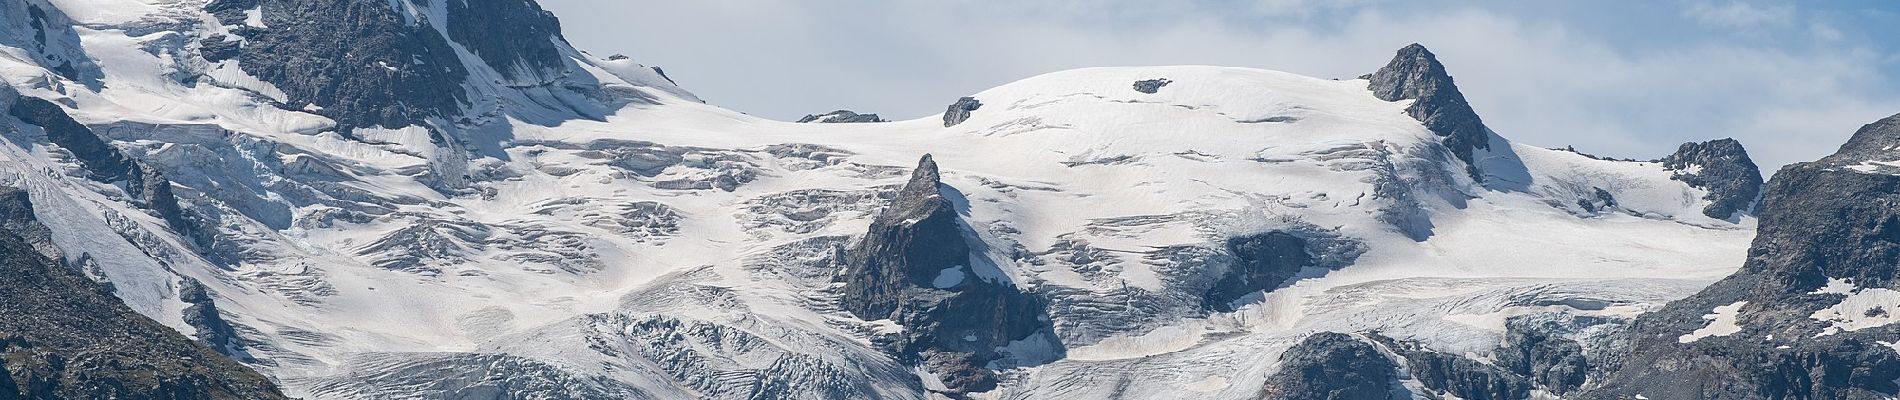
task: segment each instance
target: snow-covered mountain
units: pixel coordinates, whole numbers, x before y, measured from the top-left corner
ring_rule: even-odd
[[[1653,161],[1614,159],[1514,142],[1487,128],[1438,59],[1421,45],[1402,48],[1390,63],[1359,79],[1322,79],[1260,69],[1195,66],[1095,68],[1050,73],[950,100],[944,114],[901,121],[837,110],[796,123],[765,120],[704,103],[660,72],[623,56],[596,57],[568,46],[554,17],[529,0],[0,0],[1,185],[23,190],[43,231],[8,230],[99,283],[132,310],[271,377],[288,396],[311,398],[1327,398],[1726,397],[1892,396],[1892,377],[1862,370],[1782,384],[1778,392],[1683,392],[1682,379],[1712,380],[1762,357],[1787,357],[1789,368],[1852,366],[1738,339],[1735,332],[1800,329],[1762,315],[1782,295],[1843,300],[1825,310],[1779,309],[1773,315],[1815,313],[1821,337],[1857,343],[1877,370],[1896,356],[1865,344],[1892,326],[1884,315],[1894,254],[1868,253],[1847,261],[1874,271],[1807,275],[1763,248],[1803,239],[1803,224],[1829,209],[1788,200],[1812,191],[1788,171],[1877,179],[1889,166],[1890,138],[1857,139],[1854,156],[1783,171],[1767,191],[1762,235],[1751,252],[1762,175],[1735,140],[1692,143]],[[1799,276],[1797,292],[1749,286],[1776,270]],[[1709,365],[1696,351],[1758,349]],[[1881,239],[1888,220],[1874,219],[1867,237]]]

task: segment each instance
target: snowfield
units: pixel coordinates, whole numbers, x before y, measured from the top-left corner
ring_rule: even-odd
[[[206,63],[181,36],[229,30],[201,12],[171,2],[52,1],[83,25],[73,30],[99,68],[95,86],[72,81],[36,64],[26,48],[0,47],[0,79],[22,95],[53,100],[129,156],[166,171],[186,207],[208,216],[225,238],[207,251],[111,184],[88,181],[73,156],[18,119],[0,125],[0,184],[26,188],[69,257],[88,256],[134,310],[189,334],[178,293],[183,278],[204,282],[243,341],[245,362],[278,379],[292,396],[315,398],[435,397],[491,386],[579,397],[747,397],[767,388],[811,396],[921,397],[922,373],[878,349],[871,338],[902,327],[858,319],[835,307],[840,251],[856,241],[925,153],[942,166],[945,189],[982,245],[967,268],[945,269],[934,283],[944,289],[994,273],[1047,300],[1058,349],[1020,348],[1010,354],[1046,353],[1057,361],[1009,368],[996,398],[1246,398],[1255,394],[1283,350],[1314,331],[1370,332],[1481,358],[1503,341],[1507,318],[1553,313],[1624,320],[1698,290],[1742,265],[1755,220],[1704,217],[1706,189],[1689,186],[1658,162],[1613,161],[1494,138],[1475,179],[1400,102],[1376,99],[1364,79],[1321,79],[1259,69],[1201,66],[1092,68],[1049,73],[972,94],[982,105],[952,127],[938,115],[885,123],[805,124],[766,120],[704,103],[643,65],[570,52],[569,79],[624,89],[633,96],[595,119],[547,105],[557,89],[506,86],[493,68],[472,73],[470,120],[454,122],[457,145],[445,145],[422,126],[366,128],[342,135],[326,117],[270,105],[285,94],[230,62]],[[1277,288],[1233,301],[1234,312],[1206,312],[1194,292],[1224,270],[1223,240],[1271,230],[1293,231],[1334,245],[1321,262]],[[1841,306],[1813,315],[1846,331],[1890,323],[1897,298],[1890,290],[1847,288]],[[1731,334],[1739,303],[1711,311],[1709,327],[1681,340]],[[140,21],[173,21],[183,28],[132,35]],[[1168,79],[1154,94],[1133,90],[1134,81]]]

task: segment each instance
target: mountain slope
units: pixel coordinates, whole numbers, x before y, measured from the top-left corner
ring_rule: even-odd
[[[1421,46],[1407,47],[1370,79],[1330,80],[1256,69],[1196,66],[1099,68],[1054,72],[953,99],[943,115],[882,123],[806,124],[765,120],[703,103],[653,69],[623,57],[594,58],[565,44],[555,20],[529,1],[230,0],[152,5],[129,0],[0,0],[9,9],[37,8],[68,26],[7,25],[0,46],[6,105],[31,104],[0,124],[0,180],[32,191],[53,248],[97,259],[95,280],[111,283],[126,306],[274,377],[294,396],[317,398],[581,397],[594,398],[1256,397],[1290,374],[1276,360],[1326,360],[1305,351],[1393,354],[1390,365],[1431,366],[1442,375],[1390,370],[1399,394],[1486,393],[1458,377],[1480,377],[1559,394],[1579,388],[1580,371],[1621,349],[1612,339],[1636,315],[1701,289],[1740,265],[1755,222],[1749,211],[1761,179],[1733,141],[1695,143],[1657,161],[1620,161],[1514,143],[1485,127],[1437,58]],[[94,160],[122,159],[143,173],[100,174]],[[36,31],[67,42],[39,47]],[[1494,368],[1466,354],[1511,361]]]
[[[285,399],[270,380],[198,343],[129,309],[112,296],[111,289],[81,275],[74,267],[56,261],[43,233],[48,229],[33,218],[28,192],[9,187],[0,189],[0,209],[4,209],[8,233],[0,234],[0,314],[9,317],[0,319],[0,398],[156,398]],[[31,234],[36,243],[30,243],[18,234]]]
[[[1737,399],[1814,398],[1870,399],[1891,398],[1900,388],[1900,327],[1888,310],[1900,306],[1900,297],[1895,297],[1895,261],[1900,259],[1900,217],[1895,211],[1900,178],[1892,174],[1892,144],[1900,140],[1900,114],[1863,126],[1839,151],[1818,161],[1785,166],[1763,192],[1760,230],[1740,271],[1700,292],[1638,320],[1631,333],[1632,355],[1590,395],[1596,398],[1621,398],[1640,394],[1655,398],[1733,398]]]

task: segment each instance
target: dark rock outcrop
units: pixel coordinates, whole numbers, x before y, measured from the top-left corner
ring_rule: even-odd
[[[62,252],[52,240],[52,231],[37,219],[27,191],[14,187],[0,186],[0,230],[16,236],[32,246],[40,254],[52,259],[63,259]]]
[[[1673,154],[1660,160],[1666,168],[1676,172],[1672,178],[1709,192],[1705,199],[1711,203],[1703,209],[1703,214],[1711,218],[1726,219],[1738,213],[1751,212],[1760,193],[1763,180],[1758,166],[1750,159],[1742,145],[1734,139],[1722,139],[1701,143],[1685,143]]]
[[[1139,92],[1149,94],[1157,93],[1161,88],[1166,86],[1173,81],[1163,78],[1156,79],[1152,79],[1136,81],[1133,85],[1133,89]]]
[[[1404,342],[1374,334],[1370,336],[1404,359],[1407,371],[1427,389],[1469,400],[1515,400],[1528,398],[1532,386],[1524,378],[1496,366],[1480,362],[1463,356],[1433,351],[1414,343]]]
[[[192,220],[179,204],[172,190],[171,183],[159,169],[138,162],[110,144],[88,127],[76,121],[57,104],[37,97],[21,96],[9,108],[9,114],[29,124],[41,127],[51,142],[72,153],[88,172],[90,179],[105,183],[125,182],[126,191],[139,202],[141,207],[154,211],[174,230],[191,236],[199,233]]]
[[[1506,342],[1497,352],[1497,365],[1526,378],[1536,387],[1559,395],[1574,392],[1585,384],[1591,371],[1589,361],[1584,355],[1582,346],[1577,342],[1541,328],[1531,318],[1517,318],[1507,322]]]
[[[1491,133],[1458,89],[1444,67],[1428,49],[1416,43],[1400,49],[1391,61],[1376,72],[1365,77],[1370,80],[1370,90],[1380,99],[1388,101],[1415,100],[1407,109],[1407,113],[1443,139],[1443,143],[1459,159],[1467,164],[1473,177],[1481,178],[1473,152],[1489,149]]]
[[[1202,308],[1220,312],[1234,312],[1233,302],[1253,293],[1273,289],[1297,274],[1304,268],[1316,264],[1314,257],[1307,250],[1307,241],[1295,235],[1281,231],[1270,231],[1263,233],[1231,238],[1226,241],[1226,249],[1235,259],[1226,272],[1203,296]]]
[[[861,114],[847,110],[837,110],[828,113],[811,115],[807,115],[796,122],[801,123],[869,123],[888,122],[882,119],[876,114]]]
[[[449,38],[478,56],[490,67],[509,79],[524,79],[548,72],[566,70],[565,59],[556,41],[564,41],[558,19],[531,0],[487,0],[483,1],[444,1],[447,11],[447,31]]]
[[[944,125],[946,127],[954,126],[963,122],[969,118],[972,112],[978,109],[982,106],[981,102],[973,97],[962,97],[956,102],[949,106],[943,117]]]
[[[311,103],[322,108],[314,113],[334,119],[343,135],[358,127],[398,127],[421,124],[429,117],[455,117],[467,96],[462,87],[469,73],[447,40],[425,19],[413,20],[384,0],[215,0],[204,7],[246,40],[237,58],[241,69],[283,91],[288,98],[287,109],[303,109]],[[245,25],[246,10],[260,8],[265,29]]]
[[[952,393],[987,392],[997,386],[996,374],[987,367],[1006,356],[998,349],[1019,341],[1039,340],[1053,352],[1060,352],[1059,345],[1044,334],[1050,329],[1043,300],[1022,292],[999,271],[982,271],[954,204],[942,190],[937,166],[927,154],[888,207],[874,220],[864,240],[847,251],[840,307],[866,321],[889,320],[905,328],[894,337],[881,340],[886,348],[903,359],[920,365],[940,378]]]
[[[1269,376],[1261,392],[1260,398],[1290,400],[1372,400],[1397,399],[1394,390],[1398,383],[1397,366],[1372,344],[1347,334],[1331,332],[1322,332],[1308,337],[1280,356],[1280,370]]]
[[[184,278],[179,296],[180,300],[190,305],[183,310],[183,320],[197,331],[197,337],[199,341],[212,349],[235,359],[245,359],[250,358],[243,351],[243,344],[239,339],[234,328],[224,319],[217,307],[211,293],[202,283],[192,279]]]
[[[0,364],[0,398],[263,399],[285,399],[267,378],[182,335],[131,310],[96,283],[37,252],[34,247],[9,232],[0,232],[0,316]]]
[[[1887,399],[1900,392],[1900,354],[1882,343],[1900,342],[1900,325],[1889,324],[1844,331],[1833,318],[1816,318],[1817,312],[1838,306],[1846,318],[1877,317],[1877,309],[1846,302],[1850,296],[1877,294],[1900,287],[1900,215],[1900,176],[1867,161],[1891,161],[1895,155],[1888,147],[1900,141],[1900,114],[1863,127],[1840,151],[1819,161],[1785,166],[1763,189],[1757,235],[1741,270],[1696,294],[1638,318],[1628,334],[1629,348],[1610,372],[1579,397],[1595,399],[1626,398],[1642,395],[1651,398],[1796,399]],[[1711,324],[1706,317],[1717,307],[1732,307],[1739,331],[1721,335],[1695,332]],[[1821,290],[1832,281],[1848,282],[1850,289]]]
[[[29,124],[41,127],[51,142],[68,151],[90,172],[90,177],[97,181],[109,183],[132,179],[139,174],[135,162],[93,133],[91,129],[71,118],[60,105],[38,97],[22,96],[9,107],[8,114]]]

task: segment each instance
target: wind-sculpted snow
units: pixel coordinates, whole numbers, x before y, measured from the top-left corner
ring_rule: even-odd
[[[1046,74],[964,96],[941,115],[884,123],[810,124],[770,121],[705,104],[651,68],[623,56],[593,59],[558,38],[558,23],[531,2],[219,0],[209,4],[60,0],[43,21],[81,15],[83,29],[48,30],[48,50],[95,61],[96,75],[76,61],[77,81],[30,48],[32,32],[11,25],[0,33],[0,106],[49,104],[72,124],[35,111],[0,118],[0,181],[31,193],[49,245],[140,314],[213,344],[280,381],[291,395],[312,398],[921,398],[934,394],[1016,398],[1253,398],[1281,371],[1281,354],[1319,331],[1381,336],[1446,357],[1446,377],[1472,377],[1470,360],[1486,360],[1544,393],[1575,393],[1614,361],[1630,316],[1692,292],[1739,265],[1755,219],[1747,213],[1712,218],[1703,211],[1731,191],[1678,178],[1687,167],[1587,157],[1470,133],[1482,127],[1433,56],[1400,60],[1406,96],[1390,98],[1375,81],[1321,79],[1247,68],[1193,67],[1090,68]],[[1411,394],[1472,383],[1391,372]],[[53,140],[47,125],[90,130],[99,143]],[[942,165],[914,183],[913,168],[925,153]],[[140,166],[139,174],[94,171],[93,164]],[[120,184],[153,175],[167,185]],[[153,204],[168,189],[176,209]]]

